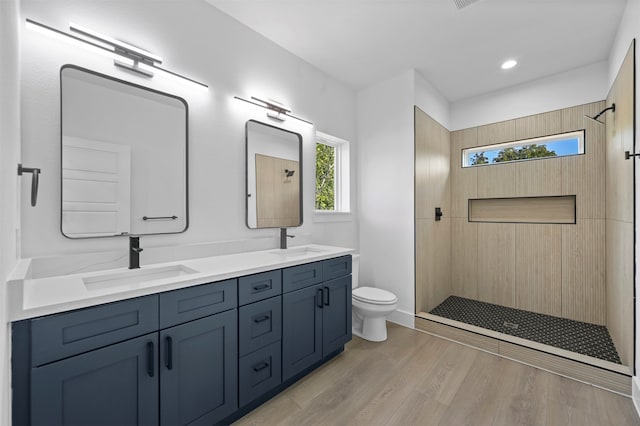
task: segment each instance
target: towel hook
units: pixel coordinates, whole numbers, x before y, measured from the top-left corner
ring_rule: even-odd
[[[20,177],[25,173],[32,173],[31,192],[31,206],[36,206],[37,200],[39,180],[39,175],[41,172],[41,168],[35,168],[23,167],[21,163],[19,163],[17,172]]]

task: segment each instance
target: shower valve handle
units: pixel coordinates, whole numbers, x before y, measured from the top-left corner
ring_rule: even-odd
[[[629,160],[631,157],[635,157],[640,156],[640,153],[630,153],[630,151],[625,151],[625,160]]]

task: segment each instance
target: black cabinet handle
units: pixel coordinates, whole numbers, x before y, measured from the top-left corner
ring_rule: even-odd
[[[318,288],[316,294],[316,301],[317,307],[322,308],[323,306],[323,290],[320,288]]]
[[[173,366],[172,357],[172,351],[173,353],[172,346],[172,339],[170,336],[166,336],[165,340],[166,346],[165,345],[166,354],[166,358],[165,363],[167,370],[171,370]]]
[[[155,368],[154,363],[154,344],[151,340],[147,344],[147,372],[149,376],[149,377],[153,377]]]
[[[257,323],[259,323],[267,320],[271,317],[268,315],[262,315],[262,316],[255,318],[254,317],[254,322]]]
[[[324,299],[324,305],[328,306],[329,304],[330,306],[330,290],[329,288],[325,286],[324,289],[325,291],[326,289],[326,296]],[[323,290],[323,296],[325,292]]]
[[[257,291],[261,291],[270,288],[269,284],[260,284],[262,285],[257,285],[253,287],[253,290]]]
[[[253,370],[256,372],[263,370],[269,366],[269,363],[263,361],[261,363],[254,365]]]

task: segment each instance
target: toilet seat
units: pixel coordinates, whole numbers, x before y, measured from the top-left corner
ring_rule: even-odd
[[[352,295],[353,299],[366,303],[374,304],[379,305],[388,305],[393,304],[397,302],[397,297],[392,293],[388,291],[378,288],[370,287],[358,287],[352,290]]]

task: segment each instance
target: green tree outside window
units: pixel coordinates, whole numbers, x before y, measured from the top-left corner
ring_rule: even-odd
[[[335,147],[317,142],[316,147],[316,201],[315,206],[316,210],[335,210]]]

